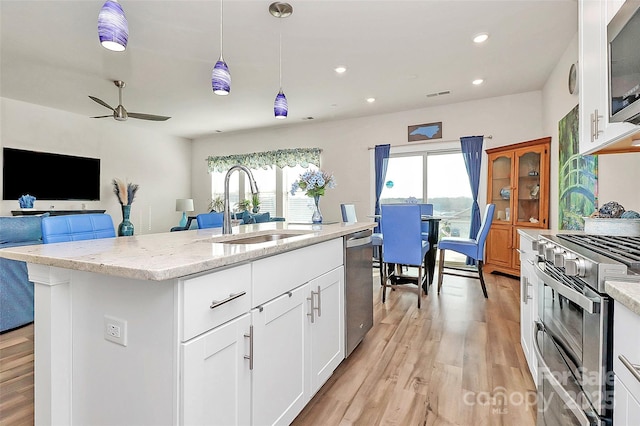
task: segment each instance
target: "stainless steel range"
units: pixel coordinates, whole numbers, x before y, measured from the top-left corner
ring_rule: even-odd
[[[538,278],[539,306],[540,319],[534,326],[534,345],[538,361],[540,378],[538,409],[538,425],[610,425],[612,421],[613,403],[612,333],[613,319],[613,303],[605,291],[605,281],[611,279],[640,281],[640,237],[602,236],[575,234],[559,234],[555,236],[541,236],[536,243],[539,256],[535,271]]]

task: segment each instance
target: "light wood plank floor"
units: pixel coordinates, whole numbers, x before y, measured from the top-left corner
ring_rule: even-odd
[[[519,285],[517,280],[498,275],[486,275],[489,300],[484,300],[478,281],[451,276],[445,277],[441,296],[432,292],[423,299],[422,309],[417,310],[417,295],[410,291],[388,291],[387,304],[380,303],[379,280],[374,276],[374,326],[351,356],[343,362],[295,421],[293,425],[518,425],[535,425],[534,386],[519,343]],[[0,335],[0,425],[33,425],[33,324],[19,329]]]

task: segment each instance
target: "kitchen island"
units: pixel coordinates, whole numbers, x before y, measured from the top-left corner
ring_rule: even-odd
[[[344,302],[343,235],[374,227],[374,223],[319,225],[294,225],[276,222],[235,227],[232,235],[220,235],[220,228],[0,249],[0,256],[28,262],[29,277],[35,284],[35,424],[289,424],[344,358]]]

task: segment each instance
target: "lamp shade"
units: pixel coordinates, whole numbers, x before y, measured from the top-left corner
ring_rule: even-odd
[[[274,107],[274,112],[275,118],[279,119],[283,119],[287,118],[288,112],[288,103],[286,97],[281,89],[275,98]]]
[[[176,202],[176,211],[180,211],[184,212],[189,211],[194,211],[194,204],[193,199],[177,199]]]
[[[221,56],[219,60],[216,63],[212,71],[212,86],[213,92],[217,95],[228,95],[230,91],[231,79],[230,72],[226,63]]]
[[[114,51],[125,51],[128,40],[128,23],[121,5],[115,0],[107,0],[100,11],[98,17],[98,33],[100,42],[106,49]]]

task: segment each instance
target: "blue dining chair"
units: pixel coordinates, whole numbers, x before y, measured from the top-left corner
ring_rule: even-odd
[[[42,238],[44,244],[63,242],[116,237],[115,230],[111,216],[107,214],[77,214],[75,215],[67,215],[43,217],[41,224]]]
[[[421,203],[423,204],[418,204],[420,207],[421,215],[424,216],[433,216],[433,204]],[[429,226],[430,226],[429,222],[423,221],[421,227],[422,225],[422,236],[425,241],[428,241],[429,233]]]
[[[418,308],[421,308],[421,300],[422,292],[427,292],[428,275],[427,260],[425,256],[429,249],[429,242],[422,239],[421,232],[421,218],[420,207],[416,204],[386,204],[381,206],[382,210],[382,217],[381,226],[384,237],[382,254],[384,263],[388,264],[414,266],[418,268],[418,277],[399,274],[397,267],[386,276],[383,283],[382,296],[383,304],[386,299],[387,282],[390,281],[393,289],[398,284],[415,283],[418,287]]]
[[[438,276],[438,294],[440,294],[442,285],[443,275],[452,275],[470,278],[479,279],[485,298],[488,298],[487,292],[482,269],[483,264],[485,243],[493,218],[495,208],[495,204],[487,204],[484,215],[483,221],[475,239],[456,237],[444,237],[439,240],[438,245],[438,249],[440,250]],[[454,251],[468,256],[476,261],[476,269],[466,268],[461,268],[445,265],[445,250]],[[453,272],[445,271],[445,269],[457,271],[472,272],[477,272],[478,276],[468,275]]]
[[[372,237],[372,245],[377,248],[378,262],[381,285],[382,287],[384,278],[382,257],[381,253],[382,251],[383,237],[382,233],[373,233],[371,237]],[[341,209],[342,217],[343,222],[357,222],[357,217],[355,208],[355,204],[340,204]]]
[[[197,224],[199,229],[212,228],[222,227],[224,219],[224,213],[220,212],[209,212],[211,213],[199,214],[196,217]]]

